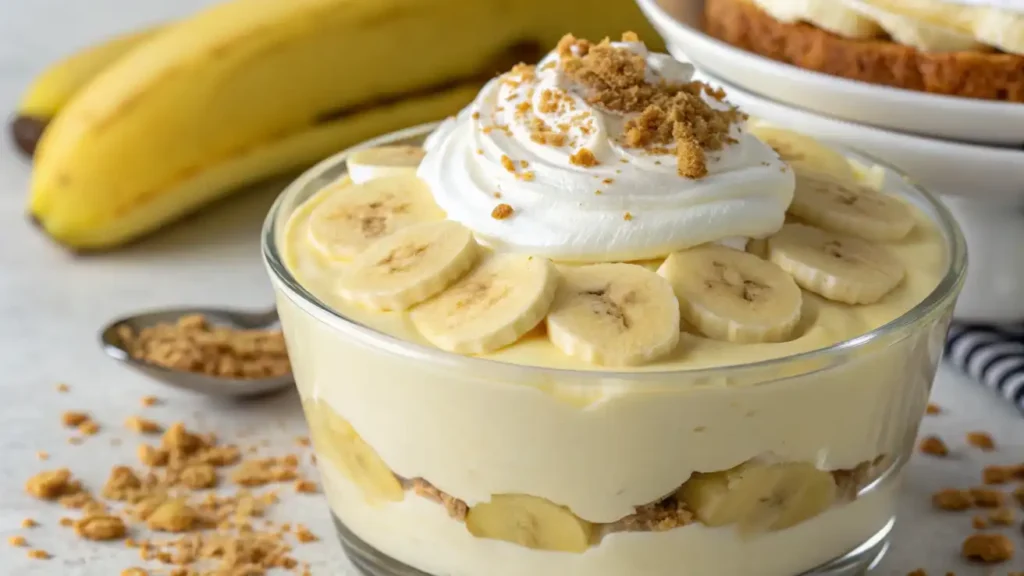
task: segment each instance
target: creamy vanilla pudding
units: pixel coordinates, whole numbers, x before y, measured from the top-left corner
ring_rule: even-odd
[[[430,131],[393,138],[325,162],[286,191],[268,222],[267,252],[292,365],[309,422],[328,499],[354,560],[372,574],[429,574],[439,576],[701,576],[833,574],[867,565],[879,553],[892,519],[901,471],[922,416],[964,266],[962,239],[942,207],[889,170],[784,129],[753,123],[722,94],[690,79],[691,69],[625,35],[622,42],[595,44],[569,37],[536,66],[521,65],[488,84],[469,108]]]

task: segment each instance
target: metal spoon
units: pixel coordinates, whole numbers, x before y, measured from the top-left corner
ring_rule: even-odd
[[[249,379],[224,378],[198,373],[171,369],[133,358],[127,351],[116,330],[119,325],[127,325],[137,333],[144,328],[163,323],[173,323],[183,316],[198,314],[205,316],[209,323],[239,329],[271,329],[279,322],[276,310],[261,312],[208,308],[181,308],[147,312],[115,320],[106,326],[100,334],[101,345],[109,356],[167,385],[213,396],[224,397],[243,397],[261,395],[292,386],[294,381],[292,374],[266,378]]]

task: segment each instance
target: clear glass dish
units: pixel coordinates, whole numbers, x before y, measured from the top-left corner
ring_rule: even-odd
[[[966,254],[962,234],[942,204],[889,167],[858,153],[843,151],[864,166],[883,166],[885,187],[914,204],[934,221],[945,241],[949,268],[933,292],[901,317],[866,334],[825,349],[741,366],[681,371],[578,371],[517,365],[448,353],[394,338],[340,315],[305,289],[286,266],[279,247],[287,218],[311,195],[344,175],[348,150],[319,163],[286,189],[270,211],[263,230],[263,254],[271,277],[297,383],[311,429],[324,487],[345,550],[360,569],[370,576],[734,576],[741,573],[769,576],[858,574],[879,560],[887,547],[903,465],[911,453],[941,353],[945,332],[965,274]],[[729,477],[733,487],[743,476],[753,483],[758,503],[775,505],[756,523],[732,523],[714,527],[698,522],[674,494],[693,473],[731,470],[754,458],[760,469]],[[361,145],[421,144],[433,124],[386,135]],[[833,482],[827,506],[810,515],[795,511],[820,484],[823,473]]]

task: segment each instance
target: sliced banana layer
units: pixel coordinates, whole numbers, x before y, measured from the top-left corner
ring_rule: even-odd
[[[560,268],[561,278],[554,303],[547,317],[548,336],[553,344],[567,354],[598,365],[623,366],[642,364],[670,352],[679,341],[679,306],[670,284],[652,271],[638,265],[617,263]]]
[[[444,213],[434,202],[432,195],[426,183],[414,176],[393,176],[373,180],[360,184],[341,185],[338,189],[329,192],[329,196],[313,209],[309,218],[309,235],[311,244],[326,256],[333,259],[345,260],[353,258],[375,241],[413,224],[444,219]]]
[[[349,423],[328,406],[320,402],[305,402],[304,406],[310,423],[310,433],[318,454],[323,455],[347,478],[359,487],[370,504],[402,501],[405,494],[400,482],[371,446],[364,441]]]
[[[786,224],[779,232],[768,240],[769,259],[791,275],[801,287],[831,300],[851,304],[868,304],[876,302],[897,286],[903,279],[905,272],[903,265],[884,248],[855,237],[837,234],[800,224]]]
[[[836,499],[837,489],[832,475],[806,463],[765,464],[749,462],[727,471],[695,474],[680,488],[680,496],[703,524],[713,527],[735,524],[743,531],[782,530],[814,517],[829,508]]]
[[[349,176],[354,183],[359,184],[378,178],[396,176],[415,176],[417,167],[425,155],[425,149],[415,146],[399,146],[395,145],[370,148],[356,151],[350,155],[347,161],[347,167]]]
[[[558,283],[558,275],[552,263],[546,259],[516,254],[499,254],[491,257],[473,271],[445,291],[413,309],[410,318],[422,335],[437,347],[448,351],[467,354],[480,354],[496,350],[514,342],[541,322],[551,306]]]
[[[898,240],[906,236],[915,225],[915,219],[910,207],[896,198],[866,186],[849,181],[840,181],[827,177],[809,174],[797,174],[795,193],[788,212],[805,221],[821,228],[870,240],[889,241]]]
[[[578,553],[586,551],[590,544],[594,529],[592,524],[577,517],[567,508],[535,496],[509,494],[492,496],[490,502],[481,503],[471,507],[466,517],[466,527],[475,537],[501,540],[534,549]]]
[[[989,47],[975,39],[969,30],[958,29],[957,23],[950,18],[944,18],[944,12],[929,10],[926,15],[914,10],[911,2],[887,0],[842,0],[841,4],[844,4],[876,22],[898,43],[929,52],[988,51]]]
[[[464,275],[474,264],[480,252],[471,232],[456,222],[444,220],[409,226],[377,241],[357,257],[336,284],[337,291],[345,298],[380,310],[404,310],[437,294]]]
[[[996,8],[975,8],[971,13],[970,28],[978,40],[1012,54],[1024,55],[1024,13]]]
[[[846,158],[838,152],[824,145],[812,137],[766,124],[758,122],[749,124],[748,131],[756,137],[773,148],[782,160],[791,166],[797,174],[810,172],[825,173],[845,182],[855,180],[855,174]]]
[[[740,343],[773,342],[787,340],[800,319],[802,304],[802,293],[792,277],[779,267],[752,254],[712,244],[706,244],[692,249],[670,254],[657,273],[669,280],[678,298],[683,319],[710,338]]]
[[[875,22],[856,11],[835,0],[754,0],[755,4],[776,19],[785,22],[805,21],[847,38],[872,38],[878,36],[882,31]]]

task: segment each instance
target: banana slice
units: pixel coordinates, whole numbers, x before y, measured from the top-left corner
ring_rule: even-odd
[[[378,239],[413,224],[444,219],[444,213],[434,202],[428,186],[415,176],[393,176],[371,180],[362,184],[343,185],[329,193],[328,197],[312,210],[309,219],[309,236],[311,244],[329,258],[343,260],[353,258]]]
[[[394,176],[415,176],[417,167],[425,154],[424,148],[415,146],[384,146],[359,150],[351,154],[346,162],[349,176],[354,183],[359,184],[378,178]]]
[[[958,30],[955,23],[951,21],[943,21],[941,12],[930,11],[925,15],[914,11],[912,6],[903,6],[903,0],[896,2],[889,0],[842,0],[846,5],[878,23],[896,42],[928,52],[987,51],[991,49],[974,38],[969,31]]]
[[[395,502],[403,500],[405,494],[400,482],[371,446],[364,441],[349,423],[323,402],[304,402],[310,427],[311,438],[318,454],[323,455],[346,477],[359,487],[369,503],[376,505],[386,502]]]
[[[807,463],[790,463],[768,464],[748,462],[727,471],[695,474],[680,488],[679,495],[702,523],[711,527],[735,524],[743,531],[780,530],[796,525],[817,515],[829,508],[836,499],[837,489],[832,475]]]
[[[453,352],[468,354],[481,354],[507,346],[535,327],[542,321],[553,301],[558,282],[554,265],[547,259],[515,254],[500,254],[494,256],[445,291],[413,309],[409,316],[422,335],[439,348]]]
[[[621,366],[642,364],[670,352],[679,341],[679,306],[670,284],[655,273],[641,266],[621,262],[561,268],[561,278],[555,299],[547,318],[548,336],[553,344],[567,354],[600,365]]]
[[[777,20],[789,23],[805,21],[846,38],[862,39],[877,37],[883,32],[878,25],[870,19],[834,0],[754,0],[755,4]]]
[[[1024,13],[1021,12],[991,7],[973,9],[970,14],[970,28],[978,40],[1012,54],[1024,55]]]
[[[479,247],[468,229],[453,221],[443,220],[409,226],[379,240],[358,256],[337,283],[336,289],[345,298],[380,310],[404,310],[439,293],[467,272],[474,264],[479,253]]]
[[[897,286],[903,280],[904,266],[884,248],[855,237],[836,234],[801,224],[786,224],[779,232],[768,240],[769,259],[791,275],[801,287],[831,300],[851,304],[868,304],[876,302]]]
[[[741,343],[786,341],[801,318],[802,293],[792,278],[777,266],[752,254],[712,244],[707,244],[688,250],[670,254],[657,273],[669,280],[679,300],[682,317],[709,338]]]
[[[595,528],[592,524],[575,516],[569,509],[538,497],[527,495],[503,494],[492,496],[490,502],[481,503],[471,507],[466,517],[466,527],[473,536],[501,540],[534,549],[578,553],[587,551]]]
[[[796,173],[814,172],[827,174],[844,181],[855,179],[855,174],[846,158],[838,152],[824,145],[815,139],[802,134],[761,123],[749,124],[748,131],[756,137],[774,149],[781,159],[792,167]]]
[[[797,174],[794,196],[788,210],[792,215],[821,228],[870,240],[889,241],[898,240],[906,236],[915,225],[915,219],[910,207],[898,199],[867,186],[850,181],[840,181],[812,174]]]

